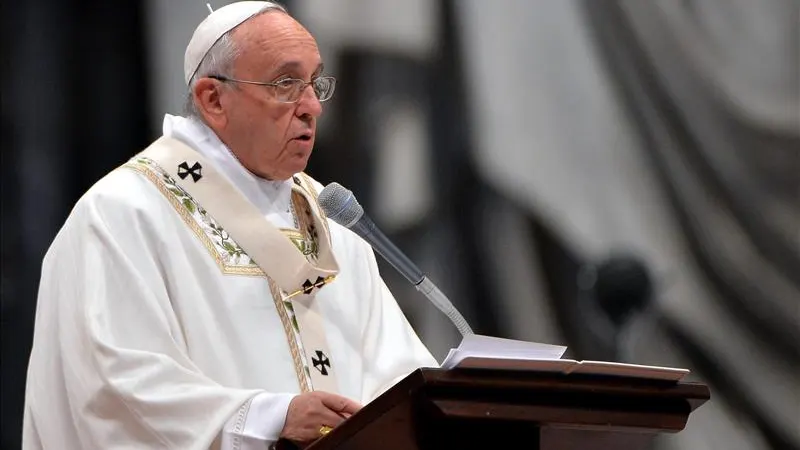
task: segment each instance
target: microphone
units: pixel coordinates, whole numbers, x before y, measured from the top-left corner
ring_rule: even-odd
[[[618,329],[622,327],[629,317],[645,309],[648,305],[654,292],[654,288],[651,274],[645,262],[636,256],[631,254],[618,253],[608,257],[598,263],[585,266],[582,270],[582,278],[578,284],[593,297],[596,303]]]
[[[598,355],[607,354],[603,358],[623,360],[629,358],[631,341],[624,331],[633,317],[647,309],[655,290],[650,271],[645,261],[634,254],[616,252],[602,260],[585,264],[579,271],[577,282],[582,301],[579,312],[587,328],[593,336],[586,339],[591,341],[592,352]]]
[[[437,308],[449,318],[463,336],[474,334],[467,322],[450,301],[407,256],[388,239],[365,213],[363,208],[355,198],[354,193],[337,183],[333,182],[327,185],[320,193],[318,199],[322,209],[328,217],[337,223],[351,230],[363,239],[433,303]]]

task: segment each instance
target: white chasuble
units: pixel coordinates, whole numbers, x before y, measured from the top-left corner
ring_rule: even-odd
[[[414,333],[380,276],[372,249],[352,232],[324,218],[314,200],[321,185],[299,173],[290,193],[298,229],[277,229],[253,218],[253,230],[238,230],[246,244],[224,225],[238,226],[236,217],[215,217],[211,209],[189,193],[204,182],[219,176],[218,187],[231,180],[200,156],[169,162],[171,156],[152,153],[139,155],[98,182],[80,199],[49,249],[43,263],[33,348],[28,371],[23,439],[25,449],[219,449],[221,432],[228,423],[244,427],[252,408],[278,425],[261,438],[266,442],[277,439],[290,400],[296,394],[312,389],[332,391],[365,404],[418,367],[437,367],[437,363]],[[247,448],[246,435],[229,448]]]

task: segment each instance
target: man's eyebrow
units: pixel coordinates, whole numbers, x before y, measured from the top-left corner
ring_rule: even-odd
[[[274,73],[278,76],[287,72],[293,71],[298,69],[302,67],[302,63],[298,61],[289,61],[284,63],[276,69]],[[324,64],[321,62],[313,73],[317,74],[321,73],[324,69]]]

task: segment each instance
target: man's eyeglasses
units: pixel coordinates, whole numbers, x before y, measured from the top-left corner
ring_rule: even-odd
[[[322,76],[312,79],[309,83],[299,79],[289,78],[274,82],[262,82],[241,80],[219,75],[211,75],[208,77],[224,82],[231,82],[273,87],[275,90],[276,99],[280,102],[285,103],[293,103],[297,102],[303,92],[308,85],[312,85],[315,94],[321,103],[330,99],[335,91],[336,79],[331,76]]]

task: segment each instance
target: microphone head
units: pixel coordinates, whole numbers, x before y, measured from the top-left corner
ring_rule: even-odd
[[[583,288],[589,290],[597,303],[613,322],[618,326],[625,322],[632,314],[645,308],[651,299],[654,290],[649,270],[645,262],[634,255],[622,254],[615,254],[591,267],[591,279]]]
[[[336,182],[332,182],[325,187],[320,193],[318,199],[320,205],[326,216],[344,227],[349,228],[361,219],[364,213],[363,207],[358,202],[352,192]]]

